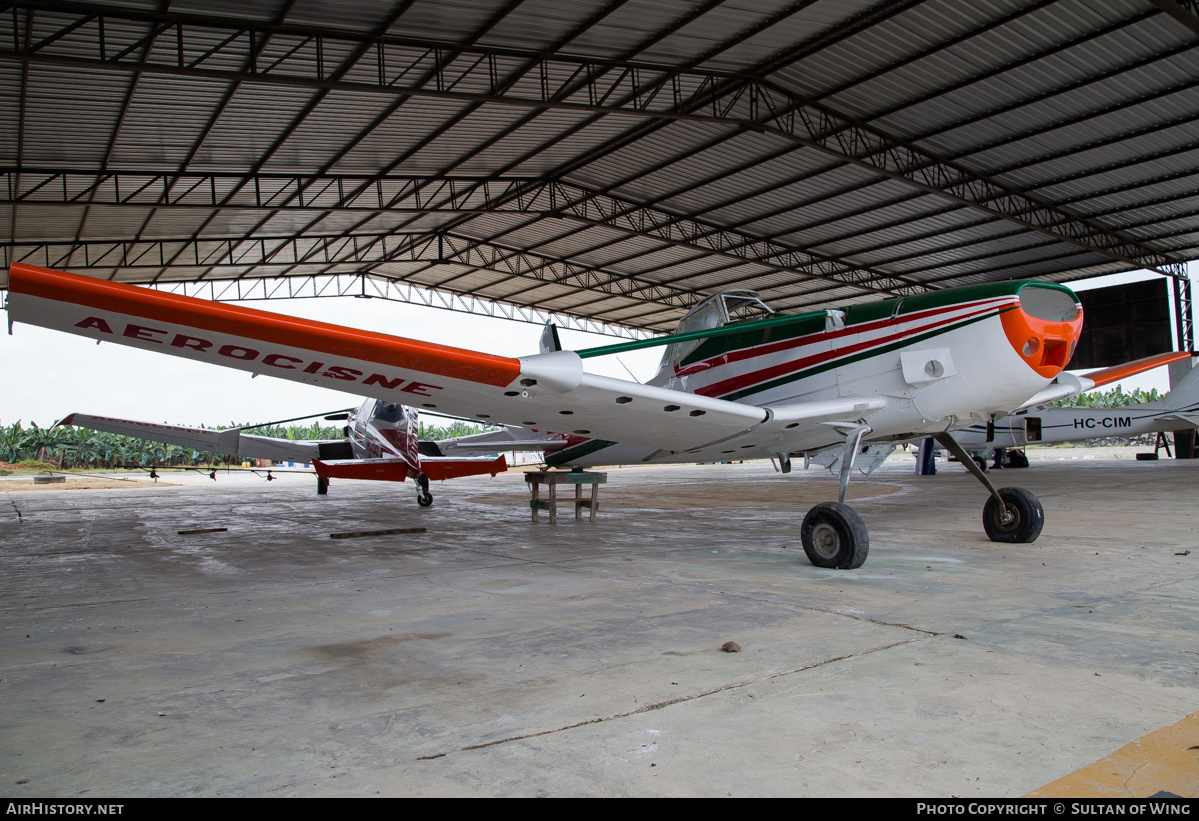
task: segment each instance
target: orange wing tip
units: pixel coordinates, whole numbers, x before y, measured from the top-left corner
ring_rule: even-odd
[[[9,266],[9,291],[14,293],[214,331],[326,353],[349,356],[441,376],[501,387],[511,384],[521,373],[521,362],[516,359],[282,315],[265,311],[160,292],[150,289],[15,262]]]
[[[1191,352],[1168,352],[1083,374],[1082,378],[1090,380],[1094,383],[1094,387],[1098,387],[1177,361],[1191,357]]]

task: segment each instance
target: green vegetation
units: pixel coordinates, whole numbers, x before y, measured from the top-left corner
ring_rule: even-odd
[[[457,421],[447,426],[440,427],[419,423],[419,437],[421,441],[440,440],[475,434],[485,431],[497,429],[498,426],[477,425],[461,421]]]
[[[1119,407],[1164,399],[1169,393],[1159,393],[1156,389],[1152,389],[1148,392],[1136,389],[1130,393],[1124,393],[1121,387],[1117,387],[1107,391],[1094,391],[1050,403],[1051,407],[1071,407],[1105,409]]]
[[[72,470],[110,468],[125,466],[185,466],[234,463],[239,464],[242,458],[218,456],[188,448],[80,428],[62,427],[42,428],[33,423],[26,427],[19,423],[0,427],[0,461],[7,468]],[[244,429],[247,433],[291,440],[344,439],[344,425],[322,425],[315,421],[312,425],[266,426]],[[480,432],[478,427],[464,422],[456,422],[446,427],[420,425],[421,439],[442,439]],[[227,427],[239,427],[232,423]]]

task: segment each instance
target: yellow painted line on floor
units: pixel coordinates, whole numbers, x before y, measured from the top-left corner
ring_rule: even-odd
[[[1094,763],[1028,794],[1028,798],[1145,798],[1162,791],[1187,798],[1199,798],[1199,711],[1173,725],[1148,734]]]

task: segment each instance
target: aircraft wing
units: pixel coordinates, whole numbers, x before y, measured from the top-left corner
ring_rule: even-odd
[[[321,447],[341,443],[325,443],[314,441],[295,441],[243,434],[238,428],[222,430],[194,428],[75,413],[63,419],[58,425],[79,427],[186,447],[203,452],[213,452],[218,454],[284,461],[309,462],[320,455]]]
[[[444,456],[449,453],[494,453],[504,451],[540,452],[562,450],[567,444],[567,439],[549,434],[543,434],[539,436],[528,430],[507,427],[500,430],[468,435],[454,438],[421,443],[422,455],[427,452],[429,456]]]
[[[1015,411],[1046,404],[1057,400],[1071,397],[1160,366],[1191,357],[1190,352],[1169,352],[1090,372],[1083,376],[1076,376],[1064,371],[1049,385],[1018,407],[1012,410]]]
[[[10,265],[9,319],[97,339],[401,403],[456,415],[679,452],[697,450],[753,432],[754,436],[783,443],[795,428],[862,417],[887,405],[884,397],[862,396],[764,408],[585,373],[579,356],[571,351],[553,351],[520,358],[503,357],[197,299],[16,263]]]

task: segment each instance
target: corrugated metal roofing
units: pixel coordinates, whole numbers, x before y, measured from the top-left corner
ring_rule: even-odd
[[[804,309],[1013,277],[1070,278],[1145,268],[1178,275],[1199,253],[1199,10],[1196,0],[1001,0],[968,4],[945,0],[402,0],[204,0],[85,2],[12,3],[0,18],[0,239],[4,264],[17,259],[140,284],[238,279],[240,291],[285,296],[325,275],[355,275],[499,301],[640,330],[664,330],[703,295],[732,287],[756,289],[781,308]]]

